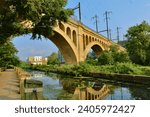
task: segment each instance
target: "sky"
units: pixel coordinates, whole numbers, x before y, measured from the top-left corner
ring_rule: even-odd
[[[141,23],[144,20],[150,23],[150,11],[149,13],[150,7],[150,0],[68,0],[68,4],[67,4],[66,8],[73,8],[77,6],[80,1],[81,6],[82,22],[84,24],[94,30],[95,30],[95,21],[92,17],[96,15],[98,16],[98,27],[99,31],[107,29],[106,28],[106,24],[104,15],[105,11],[111,11],[111,14],[109,14],[109,27],[112,31],[112,39],[116,39],[117,33],[116,28],[120,26],[120,37],[121,41],[123,39],[123,35],[127,33],[128,28]],[[30,40],[31,35],[23,35],[25,36],[20,36],[13,39],[13,42],[19,52],[17,54],[21,60],[25,60],[30,56],[48,56],[53,52],[58,52],[57,48],[51,41],[47,39],[37,40]],[[73,11],[75,12],[74,16],[77,20],[78,18],[78,10]],[[106,36],[106,32],[100,34]]]

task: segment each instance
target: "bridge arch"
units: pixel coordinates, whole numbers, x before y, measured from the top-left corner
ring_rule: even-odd
[[[54,28],[54,35],[49,37],[49,38],[58,48],[62,54],[64,58],[66,63],[69,64],[77,64],[78,62],[78,52],[76,47],[72,40],[69,38],[68,34],[67,34],[59,28],[57,27],[58,28]],[[71,32],[70,28],[68,28],[69,32],[69,33],[71,36],[70,32],[71,34],[70,30]]]
[[[85,60],[87,56],[90,51],[91,48],[95,53],[97,57],[98,56],[102,53],[101,52],[105,50],[104,48],[100,43],[96,42],[91,42],[90,45],[89,43],[87,47],[86,45],[86,48],[84,52],[85,54],[84,53],[84,58]]]

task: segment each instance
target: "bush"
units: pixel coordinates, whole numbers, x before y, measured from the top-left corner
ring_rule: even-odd
[[[126,62],[130,62],[130,59],[127,52],[115,52],[117,53],[113,53],[113,55],[112,55],[114,59],[114,61],[115,63],[120,62],[118,63]]]
[[[130,60],[127,52],[123,51],[117,51],[119,50],[117,46],[111,46],[109,51],[103,51],[101,55],[99,56],[98,60],[98,64],[103,65],[115,65],[113,64],[120,62],[118,63],[126,62],[130,62]]]
[[[114,59],[112,53],[113,52],[104,51],[100,56],[98,59],[98,64],[102,65],[106,65],[106,64],[110,65],[114,64]]]
[[[139,68],[137,65],[130,63],[118,63],[114,65],[113,64],[112,70],[114,73],[125,74],[135,74],[140,75],[138,74],[143,74],[143,73]]]
[[[150,67],[149,66],[145,67],[147,66],[140,66],[141,71],[143,71],[145,75],[149,75],[150,77]]]
[[[91,70],[90,69],[91,65],[82,63],[83,64],[78,65],[74,65],[74,68],[73,66],[72,70],[76,76],[78,76],[86,74],[90,72]]]

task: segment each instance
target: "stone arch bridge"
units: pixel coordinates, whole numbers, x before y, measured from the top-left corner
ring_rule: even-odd
[[[81,62],[85,61],[86,58],[88,53],[89,53],[90,49],[94,49],[93,50],[97,56],[100,55],[101,52],[105,50],[109,50],[110,45],[114,44],[113,43],[113,42],[91,29],[86,26],[80,22],[72,19],[69,19],[67,23],[62,23],[64,22],[58,23],[57,23],[56,27],[53,28],[54,32],[54,35],[49,37],[49,38],[58,48],[62,54],[67,64],[77,64]],[[120,49],[122,50],[123,49],[120,45]],[[26,26],[29,27],[29,26],[30,25]]]

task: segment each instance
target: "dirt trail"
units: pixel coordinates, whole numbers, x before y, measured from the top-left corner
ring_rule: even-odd
[[[2,72],[0,72],[0,100],[20,100],[21,98],[20,94],[19,93],[19,79],[18,79],[16,74],[14,70],[12,69],[7,69],[6,71]]]

